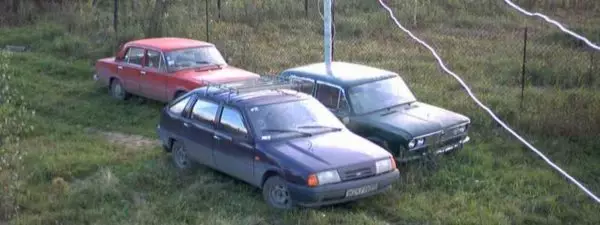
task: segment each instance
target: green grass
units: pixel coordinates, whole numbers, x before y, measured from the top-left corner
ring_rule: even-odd
[[[191,173],[180,173],[171,165],[169,156],[158,146],[114,143],[97,133],[88,132],[87,128],[142,136],[150,140],[156,139],[155,128],[162,104],[138,99],[118,102],[108,97],[107,90],[95,87],[91,79],[93,59],[110,55],[113,43],[99,41],[104,37],[96,35],[94,26],[107,28],[109,21],[101,20],[108,9],[76,21],[70,34],[66,27],[50,22],[0,30],[0,45],[21,44],[30,46],[32,52],[12,54],[9,63],[11,72],[15,77],[11,84],[23,93],[28,104],[36,113],[33,123],[35,131],[24,137],[19,145],[8,146],[9,150],[26,150],[23,192],[18,195],[21,213],[11,221],[17,224],[435,224],[600,224],[599,206],[493,123],[466,95],[452,78],[440,72],[431,55],[400,32],[374,4],[361,3],[355,8],[340,2],[341,14],[337,14],[336,59],[363,63],[400,72],[420,100],[466,114],[473,119],[472,140],[461,152],[442,158],[438,170],[425,170],[417,163],[401,167],[403,177],[390,192],[351,203],[318,209],[300,209],[290,212],[279,212],[268,208],[257,189],[210,169],[201,168]],[[451,69],[463,76],[479,97],[553,160],[596,193],[600,193],[600,153],[596,150],[600,143],[596,136],[600,131],[600,96],[596,89],[579,87],[575,81],[585,65],[559,63],[569,58],[584,57],[588,54],[567,44],[542,23],[527,22],[533,27],[531,64],[533,69],[525,95],[525,108],[519,109],[520,42],[522,34],[518,32],[524,21],[507,12],[492,17],[466,9],[449,7],[453,10],[431,9],[432,14],[423,13],[415,32],[437,47]],[[315,14],[309,19],[303,18],[300,6],[293,6],[296,13],[290,16],[280,11],[286,4],[264,3],[272,6],[244,17],[243,4],[228,9],[225,20],[212,23],[211,40],[233,59],[234,65],[262,73],[273,73],[290,67],[322,60],[322,25]],[[164,35],[205,39],[203,19],[193,18],[204,11],[186,9],[184,5],[175,5],[165,23]],[[403,20],[410,21],[411,8],[398,11]],[[139,25],[123,25],[133,33],[143,30]],[[553,55],[549,64],[543,64],[547,55]],[[400,8],[408,2],[393,5]]]

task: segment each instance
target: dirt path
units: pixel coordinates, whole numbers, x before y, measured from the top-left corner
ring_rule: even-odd
[[[134,149],[139,149],[147,147],[157,146],[160,145],[159,140],[153,139],[139,135],[121,133],[119,132],[104,131],[93,128],[86,128],[84,132],[91,134],[100,135],[111,143],[122,145],[127,148]]]

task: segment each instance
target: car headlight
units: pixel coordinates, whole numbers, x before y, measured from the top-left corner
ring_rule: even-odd
[[[309,175],[308,180],[308,186],[315,186],[327,184],[340,182],[341,180],[337,171],[338,170],[330,170],[328,171],[324,171]]]
[[[412,140],[408,143],[408,147],[409,149],[414,148],[416,144],[416,140],[412,139],[414,140]]]
[[[425,138],[417,138],[419,139],[414,139],[409,142],[408,144],[408,148],[411,149],[421,146],[423,146],[425,143]]]
[[[464,133],[466,130],[467,125],[462,125],[464,126],[460,126],[458,129],[458,130],[460,133]]]
[[[394,157],[391,157],[387,159],[383,159],[376,162],[376,174],[378,174],[390,171],[396,168],[395,162],[393,158]]]

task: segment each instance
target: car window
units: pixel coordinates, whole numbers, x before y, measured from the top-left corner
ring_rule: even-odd
[[[302,79],[294,77],[290,77],[290,79],[299,84],[299,86],[298,91],[311,95],[312,95],[313,90],[315,83],[314,81],[310,81],[305,79]]]
[[[275,139],[284,135],[296,135],[303,132],[309,132],[322,131],[314,127],[320,127],[343,128],[344,126],[338,118],[320,102],[314,98],[310,97],[295,101],[288,101],[270,104],[253,106],[245,110],[248,116],[248,122],[252,124],[253,134],[263,140]]]
[[[214,121],[219,105],[213,102],[201,99],[198,99],[194,105],[192,109],[191,115],[191,119],[194,120],[201,122],[207,123],[211,123]]]
[[[132,47],[130,48],[129,48],[127,53],[125,57],[125,62],[127,62],[129,64],[139,65],[141,66],[144,53],[144,50],[140,48]]]
[[[243,117],[239,110],[234,109],[229,107],[224,107],[222,113],[220,121],[220,124],[223,125],[223,129],[228,132],[236,134],[242,134],[242,135],[247,133],[247,130],[245,126],[243,120],[244,122]]]
[[[317,84],[317,91],[316,98],[324,105],[328,108],[338,111],[344,111],[348,110],[348,105],[345,96],[341,90],[341,89],[324,84]]]
[[[192,96],[189,96],[182,99],[176,103],[170,106],[169,110],[173,113],[177,114],[181,114],[185,108],[185,107],[189,101],[191,97]]]
[[[163,69],[164,65],[164,64],[161,57],[161,53],[157,51],[152,50],[148,50],[147,53],[147,67],[153,68],[159,70]]]

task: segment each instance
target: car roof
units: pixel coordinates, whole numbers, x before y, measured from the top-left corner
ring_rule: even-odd
[[[172,37],[162,37],[158,38],[153,38],[141,39],[128,42],[128,45],[136,45],[142,47],[156,48],[165,51],[175,50],[180,49],[194,47],[198,47],[215,46],[211,43],[205,42],[192,39]]]
[[[288,69],[281,72],[281,75],[293,75],[326,82],[343,87],[348,87],[369,82],[383,79],[399,75],[394,72],[369,66],[360,64],[339,61],[331,62],[331,73],[327,72],[324,62],[309,64]]]
[[[284,88],[278,88],[238,93],[235,91],[228,91],[226,90],[208,86],[204,86],[195,89],[191,92],[197,93],[201,97],[206,96],[207,99],[219,102],[226,102],[230,105],[237,106],[242,108],[260,105],[270,104],[300,100],[304,100],[311,97],[311,96],[295,90]]]

